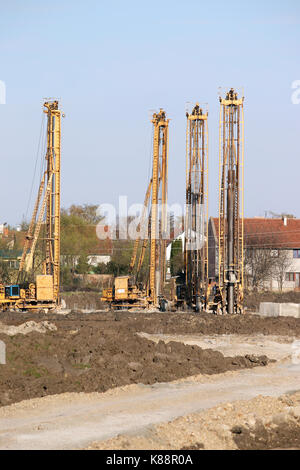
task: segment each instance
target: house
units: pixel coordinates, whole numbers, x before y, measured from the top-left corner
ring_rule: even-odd
[[[255,218],[244,218],[244,247],[245,269],[245,277],[248,282],[250,287],[257,278],[256,271],[259,267],[259,263],[265,270],[265,274],[260,268],[260,287],[272,290],[291,290],[300,288],[300,219],[292,218],[265,218],[255,217]],[[208,245],[209,277],[214,278],[218,275],[218,246],[219,222],[218,218],[209,218],[208,237],[209,241]]]
[[[113,248],[109,230],[106,232],[108,233],[107,238],[103,239],[98,238],[94,225],[79,225],[75,227],[62,227],[61,264],[64,265],[68,265],[75,268],[78,263],[80,256],[84,255],[87,259],[88,265],[95,267],[101,263],[107,264],[111,259]]]
[[[75,245],[78,250],[78,254],[71,255],[61,254],[61,260],[62,264],[67,263],[69,257],[72,257],[72,262],[75,267],[80,257],[81,249],[85,254],[87,251],[87,262],[92,266],[96,266],[100,263],[106,264],[111,260],[112,250],[112,241],[109,237],[110,235],[109,226],[106,230],[108,234],[107,239],[99,239],[96,234],[95,227],[90,225],[76,227],[79,232]],[[7,230],[5,226],[2,234],[0,230],[0,260],[1,260],[8,264],[8,267],[14,269],[18,269],[22,255],[27,233],[19,230]],[[75,231],[74,226],[68,233],[69,234]]]
[[[112,239],[110,238],[109,233],[106,239],[102,239],[95,238],[95,243],[89,247],[89,251],[87,257],[88,264],[95,267],[101,263],[106,264],[110,262],[113,251]]]
[[[2,224],[0,224],[0,236],[1,238],[9,236],[8,235],[8,228],[6,223]]]
[[[0,259],[1,261],[6,263],[10,269],[17,269],[19,268],[19,264],[22,256],[22,250],[0,250]]]
[[[185,232],[180,232],[171,242],[170,240],[166,247],[166,278],[167,280],[171,278],[171,256],[172,246],[175,240],[181,240],[182,246],[182,250],[184,253],[185,234]]]
[[[14,230],[8,230],[5,226],[3,232],[0,231],[0,261],[7,263],[8,267],[12,269],[18,269],[21,258],[26,234],[18,232]]]

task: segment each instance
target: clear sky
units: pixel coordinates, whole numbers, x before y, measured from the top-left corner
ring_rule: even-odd
[[[299,217],[300,133],[300,105],[291,104],[292,83],[300,78],[300,4],[299,0],[231,1],[172,0],[152,1],[53,0],[49,2],[39,0],[0,0],[0,79],[6,83],[6,105],[0,105],[1,204],[0,222],[19,223],[26,212],[36,158],[41,122],[43,97],[58,97],[66,116],[63,121],[62,158],[62,205],[66,207],[74,203],[115,203],[120,195],[127,195],[130,203],[143,201],[149,174],[149,160],[151,156],[151,113],[163,106],[170,120],[169,199],[171,203],[185,201],[185,110],[187,102],[209,103],[210,215],[217,215],[218,183],[218,87],[245,89],[245,216],[263,216],[266,211],[293,213]]]

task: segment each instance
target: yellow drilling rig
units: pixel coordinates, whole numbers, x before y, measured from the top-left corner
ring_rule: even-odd
[[[176,290],[177,297],[176,302],[178,308],[187,307],[196,311],[200,311],[206,308],[206,297],[208,285],[208,237],[207,235],[208,225],[208,131],[207,120],[208,114],[203,111],[197,102],[190,114],[186,113],[187,120],[186,139],[186,207],[185,222],[184,245],[184,277],[183,282],[179,278],[179,283]]]
[[[229,313],[227,314],[243,313],[244,261],[244,235],[243,212],[244,176],[244,124],[243,107],[244,97],[238,99],[238,95],[232,87],[224,98],[220,98],[219,152],[219,205],[218,236],[219,242],[218,265],[219,274],[216,284],[210,294],[209,305],[210,309],[220,314]]]
[[[27,235],[20,264],[17,283],[12,285],[0,285],[0,310],[12,309],[21,310],[52,310],[59,306],[60,264],[60,171],[61,149],[61,112],[58,105],[58,101],[46,101],[44,105],[44,112],[47,116],[47,137],[46,168],[43,174]],[[39,261],[40,267],[35,266],[35,254],[39,239],[43,247]],[[44,236],[43,240],[40,236],[42,232]]]
[[[176,291],[176,301],[178,309],[185,306],[196,311],[206,310],[219,314],[226,313],[230,314],[243,312],[243,279],[244,265],[243,252],[244,238],[243,215],[243,194],[244,138],[243,98],[239,98],[234,90],[230,89],[225,98],[220,98],[219,151],[219,204],[218,237],[219,244],[218,255],[218,276],[216,281],[208,279],[208,195],[207,191],[208,173],[207,116],[197,103],[191,114],[187,113],[186,192],[186,205],[184,251],[184,279],[179,281]]]
[[[102,300],[110,304],[111,308],[128,308],[137,307],[146,308],[151,306],[165,311],[166,306],[165,289],[166,267],[167,216],[167,192],[168,170],[168,143],[169,121],[166,117],[166,113],[162,109],[157,113],[153,114],[152,121],[154,133],[153,144],[152,176],[146,192],[143,210],[138,228],[139,234],[135,241],[128,276],[120,276],[115,278],[113,288],[103,289]],[[139,276],[147,248],[149,249],[149,274],[146,286],[139,282]],[[149,229],[150,237],[150,242],[148,247],[148,239],[145,227]],[[149,211],[150,201],[151,206]]]

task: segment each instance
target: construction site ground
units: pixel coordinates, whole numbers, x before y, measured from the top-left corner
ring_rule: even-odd
[[[6,343],[6,364],[0,365],[0,449],[73,449],[78,448],[121,449],[300,448],[300,360],[298,356],[300,335],[300,318],[264,318],[250,314],[239,316],[217,316],[210,314],[130,312],[125,311],[84,313],[74,311],[67,314],[39,314],[10,312],[1,314],[0,327],[0,339]]]

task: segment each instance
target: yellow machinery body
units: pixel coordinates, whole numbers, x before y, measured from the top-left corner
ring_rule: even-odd
[[[112,288],[104,289],[102,295],[101,300],[109,303],[111,307],[119,309],[132,308],[145,308],[148,304],[147,300],[146,291],[139,288],[133,281],[131,276],[121,276],[114,279],[114,287]]]

